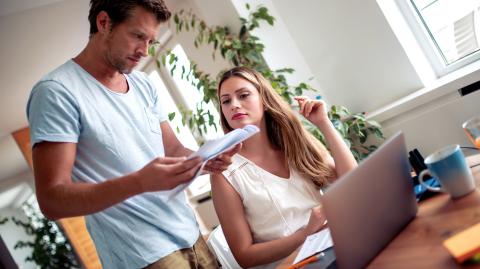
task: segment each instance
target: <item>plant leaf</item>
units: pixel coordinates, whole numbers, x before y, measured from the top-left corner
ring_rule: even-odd
[[[172,112],[168,114],[168,118],[170,122],[171,121],[175,118],[175,114],[177,113],[174,112]]]

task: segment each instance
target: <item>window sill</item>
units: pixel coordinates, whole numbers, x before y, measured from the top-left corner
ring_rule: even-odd
[[[458,90],[479,80],[480,76],[480,61],[476,61],[466,66],[448,74],[436,80],[429,85],[408,95],[367,114],[367,118],[370,119],[375,120],[381,123],[386,121],[401,114],[426,105],[433,100],[449,94],[458,93]]]

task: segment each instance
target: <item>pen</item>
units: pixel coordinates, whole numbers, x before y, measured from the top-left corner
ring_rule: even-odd
[[[314,262],[322,258],[322,257],[326,255],[322,252],[318,254],[317,254],[306,259],[302,261],[292,265],[289,267],[287,268],[290,269],[297,269],[302,267],[306,265]]]
[[[315,95],[315,100],[321,100],[322,98],[322,96],[321,95],[317,95],[316,97]],[[294,108],[298,108],[301,106],[292,104],[291,107]]]

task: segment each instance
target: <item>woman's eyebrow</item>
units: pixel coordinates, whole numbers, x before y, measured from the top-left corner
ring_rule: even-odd
[[[240,88],[236,90],[235,89],[235,93],[236,93],[243,90],[249,90],[245,87],[242,87]],[[228,94],[224,94],[220,96],[221,98],[223,97],[227,97],[230,95]]]

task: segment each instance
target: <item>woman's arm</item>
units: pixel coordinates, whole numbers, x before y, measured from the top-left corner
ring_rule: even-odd
[[[334,160],[335,165],[335,169],[338,177],[343,175],[357,167],[357,163],[353,155],[350,150],[345,143],[343,139],[333,126],[332,122],[329,120],[320,123],[316,125],[323,134],[327,143]]]
[[[211,182],[214,206],[222,227],[225,237],[232,252],[237,262],[243,267],[249,267],[266,264],[279,260],[288,256],[302,244],[307,236],[318,231],[323,227],[325,220],[321,207],[317,207],[313,209],[308,225],[304,228],[287,237],[263,243],[254,243],[249,225],[246,219],[243,204],[240,197],[224,176],[220,174],[212,175]]]
[[[326,111],[325,102],[321,100],[312,100],[306,97],[295,97],[299,104],[301,114],[315,125],[316,125],[323,134],[328,145],[334,160],[334,164],[337,175],[339,177],[357,167],[357,163],[353,155],[338,132],[337,132],[332,123],[329,119]]]

